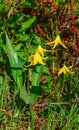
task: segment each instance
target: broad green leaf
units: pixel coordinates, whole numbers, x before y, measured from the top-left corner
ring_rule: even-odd
[[[30,90],[31,93],[39,95],[42,93],[44,93],[43,88],[40,86],[32,86],[32,88]]]
[[[48,68],[49,67],[44,66],[43,73],[45,74],[46,82],[46,87],[43,88],[43,90],[46,94],[47,93],[51,92],[52,88],[52,83],[53,85],[51,74],[50,76],[50,72]]]
[[[29,21],[23,22],[22,21],[20,32],[23,31],[24,31],[31,27],[31,25],[35,22],[36,18],[36,16],[33,16],[33,17],[28,20]]]
[[[43,92],[48,93],[51,91],[52,87],[52,79],[49,71],[47,67],[43,65],[36,65],[33,71],[32,78],[32,86],[31,91],[35,93],[37,92],[38,94]],[[45,88],[41,88],[40,85],[40,81],[42,74],[43,73],[44,73],[46,78],[46,84],[47,84]],[[35,90],[35,86],[36,88],[38,90]],[[38,91],[39,91],[39,92],[38,93]]]
[[[24,63],[20,62],[17,54],[11,42],[11,41],[8,36],[6,32],[5,31],[6,39],[6,46],[4,45],[2,45],[3,49],[4,50],[6,54],[8,54],[9,61],[10,63],[10,67],[18,68],[22,68],[22,67]],[[17,46],[20,48],[21,46],[21,44]]]
[[[50,73],[48,67],[44,66],[43,72],[48,75],[50,76]]]
[[[32,86],[39,86],[40,80],[44,67],[45,66],[38,64],[40,65],[36,65],[33,70],[32,79]]]
[[[18,86],[18,89],[22,83],[22,70],[21,69],[23,65],[24,64],[20,62],[17,55],[16,51],[15,51],[13,46],[12,45],[10,40],[6,32],[5,31],[6,39],[6,46],[3,46],[3,48],[6,54],[7,52],[8,54],[8,56],[11,69],[12,73],[12,75],[15,81]]]
[[[17,63],[18,65],[19,60],[18,62],[18,57],[16,52],[13,47],[11,42],[6,32],[5,31],[6,39],[6,50],[5,50],[7,54],[8,52],[8,56],[10,63],[11,67],[16,66]]]
[[[22,86],[22,70],[16,67],[14,68],[15,67],[11,68],[12,74],[13,77],[15,82],[16,82],[18,89],[19,91],[21,84]]]
[[[26,90],[25,86],[23,86],[20,91],[20,98],[27,104],[34,104],[35,103],[37,99],[37,95],[31,93],[27,93]]]

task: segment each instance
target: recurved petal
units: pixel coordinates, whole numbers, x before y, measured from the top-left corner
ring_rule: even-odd
[[[59,43],[55,42],[54,43],[53,49],[55,49],[58,44]]]
[[[39,45],[38,47],[38,51],[43,57],[43,55],[46,50],[44,49]]]
[[[68,67],[64,66],[64,68],[68,73],[70,71]]]
[[[70,69],[74,66],[72,65],[68,67]]]
[[[51,45],[55,42],[53,41],[49,42],[48,41],[47,45]]]
[[[61,40],[59,44],[63,47],[67,49],[67,48],[63,43]]]

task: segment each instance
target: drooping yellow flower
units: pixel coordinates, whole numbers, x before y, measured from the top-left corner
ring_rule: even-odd
[[[37,51],[38,49],[39,55],[40,53],[43,57],[44,56],[44,52],[48,50],[43,49],[41,46],[42,45],[39,45]]]
[[[28,61],[31,63],[26,67],[33,66],[39,63],[40,64],[41,64],[45,65],[44,60],[48,57],[45,57],[41,56],[39,52],[37,51],[35,54],[30,56]]]
[[[58,75],[58,76],[62,74],[62,73],[66,75],[67,73],[71,73],[70,69],[74,66],[66,67],[65,65],[59,70]]]
[[[32,65],[36,65],[38,63],[45,65],[45,63],[43,61],[44,58],[38,53],[40,52],[36,52],[34,56],[33,57]]]
[[[39,45],[37,49],[36,49],[34,54],[30,56],[29,57],[28,62],[29,62],[31,63],[27,66],[30,67],[28,66],[33,66],[39,63],[40,64],[41,64],[45,65],[44,60],[48,59],[46,58],[48,57],[44,57],[44,52],[48,50],[43,49],[40,45]]]
[[[54,41],[47,43],[49,45],[53,45],[53,49],[55,49],[58,44],[59,46],[59,44],[63,47],[67,49],[67,48],[63,43],[61,40],[59,34]]]
[[[44,52],[50,52],[52,50],[47,50],[42,48],[40,44],[37,49],[37,51],[38,51],[40,55],[44,56]]]

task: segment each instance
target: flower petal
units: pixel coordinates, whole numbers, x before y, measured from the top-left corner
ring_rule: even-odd
[[[47,50],[43,49],[39,44],[38,48],[38,52],[43,56],[45,51]]]
[[[63,44],[62,40],[59,44],[63,47],[67,49],[67,47]]]
[[[55,42],[53,41],[51,42],[46,43],[49,45],[51,45]]]
[[[65,73],[67,72],[64,72],[64,69],[65,68],[61,68],[58,73],[58,76],[62,74],[63,72]]]
[[[55,42],[53,48],[54,50],[58,44],[59,43]]]

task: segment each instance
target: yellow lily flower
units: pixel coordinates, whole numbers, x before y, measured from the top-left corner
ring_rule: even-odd
[[[39,45],[37,49],[36,49],[34,54],[30,56],[29,57],[28,62],[31,62],[29,66],[28,64],[28,67],[32,65],[33,66],[39,63],[40,64],[46,65],[45,64],[43,61],[47,59],[47,57],[44,57],[44,52],[48,50],[43,49],[40,45]]]
[[[33,66],[39,63],[40,64],[41,64],[45,65],[46,64],[42,61],[47,58],[42,57],[38,51],[35,53],[35,54],[29,57],[29,62],[31,62],[30,65],[28,65],[28,67],[31,66]]]
[[[52,45],[53,43],[53,48],[54,50],[59,43],[62,47],[63,47],[67,49],[67,48],[63,43],[61,40],[59,34],[54,41],[47,43],[48,45]]]
[[[44,49],[39,45],[37,50],[38,50],[39,53],[43,56],[45,51],[48,51]]]
[[[32,65],[36,65],[38,63],[45,65],[45,63],[43,61],[44,58],[38,53],[40,52],[36,52],[33,58]]]
[[[58,75],[58,76],[62,74],[62,73],[66,75],[68,73],[66,72],[71,73],[70,69],[74,66],[73,65],[69,67],[66,67],[65,65],[59,70]]]
[[[47,50],[42,48],[40,44],[37,49],[37,50],[40,54],[40,55],[44,56],[44,52],[50,52],[52,50]]]

